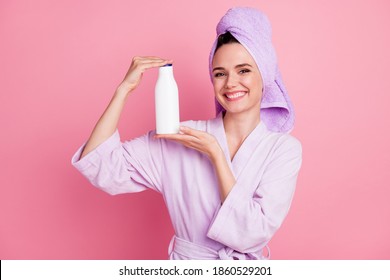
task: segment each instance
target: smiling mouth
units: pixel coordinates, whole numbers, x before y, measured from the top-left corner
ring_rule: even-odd
[[[248,92],[240,91],[236,91],[238,92],[226,93],[224,95],[227,99],[232,101],[235,100],[239,99],[247,93]]]

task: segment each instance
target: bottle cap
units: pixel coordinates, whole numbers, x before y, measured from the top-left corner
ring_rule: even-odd
[[[161,67],[173,66],[172,65],[172,64],[166,64]]]

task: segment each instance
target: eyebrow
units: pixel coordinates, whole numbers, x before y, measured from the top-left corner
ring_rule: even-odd
[[[243,64],[239,64],[234,67],[235,69],[243,67],[249,67],[253,68],[253,66],[247,63],[241,63]],[[220,67],[216,67],[211,71],[215,72],[213,71],[219,70],[223,70],[226,68]]]

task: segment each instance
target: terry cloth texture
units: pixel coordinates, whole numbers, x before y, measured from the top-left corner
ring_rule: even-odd
[[[210,53],[209,60],[209,66],[210,76],[212,79],[212,63],[218,38],[222,34],[229,32],[240,42],[253,57],[261,74],[263,81],[263,93],[260,112],[261,116],[261,120],[265,123],[268,129],[275,132],[290,132],[293,128],[295,116],[293,106],[283,82],[277,63],[276,53],[271,41],[271,25],[266,15],[256,9],[247,7],[237,7],[228,10],[226,14],[220,20],[216,28],[217,36]],[[216,114],[218,115],[223,109],[221,105],[216,100]]]

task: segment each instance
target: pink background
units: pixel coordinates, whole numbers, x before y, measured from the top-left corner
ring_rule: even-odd
[[[212,87],[208,77],[208,54],[215,35],[216,23],[228,8],[236,5],[257,7],[269,15],[273,28],[273,40],[278,54],[281,71],[297,112],[296,127],[292,134],[302,141],[304,152],[303,163],[292,208],[286,220],[271,242],[272,259],[390,259],[390,185],[389,181],[390,155],[390,90],[389,66],[390,62],[389,1],[191,1],[27,1],[1,1],[0,8],[0,118],[1,122],[0,205],[0,259],[166,259],[168,242],[173,232],[163,201],[159,195],[151,191],[112,197],[92,187],[70,164],[70,157],[86,139],[128,68],[134,55],[156,55],[174,59],[175,76],[180,89],[181,119],[208,119],[214,115]],[[129,139],[154,128],[153,92],[157,71],[153,70],[146,73],[140,87],[128,102],[120,124],[122,139]]]

